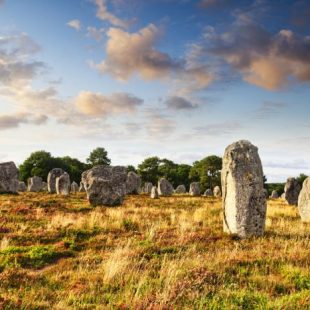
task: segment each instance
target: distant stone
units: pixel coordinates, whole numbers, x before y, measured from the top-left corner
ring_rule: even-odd
[[[42,191],[47,192],[48,190],[48,186],[47,182],[42,182]]]
[[[126,192],[127,168],[119,166],[105,166],[101,165],[93,168],[87,171],[83,172],[82,177],[82,181],[87,194],[87,197],[90,203],[94,206],[100,205],[113,206],[119,205],[123,203]]]
[[[156,186],[153,186],[151,192],[151,196],[149,196],[153,199],[158,199],[159,197],[158,191]]]
[[[221,190],[219,186],[215,186],[213,190],[213,195],[218,198],[221,197],[222,193],[221,195]]]
[[[28,192],[40,192],[42,190],[43,186],[42,178],[37,176],[34,176],[28,179],[28,189],[27,187]]]
[[[18,185],[18,187],[17,191],[20,192],[25,192],[27,189],[27,187],[23,181],[20,181]]]
[[[146,182],[144,185],[144,187],[143,192],[149,194],[151,194],[151,189],[152,191],[153,184],[149,182]]]
[[[126,194],[131,195],[129,194],[133,194],[136,195],[140,193],[141,182],[141,178],[139,175],[132,171],[130,171],[127,176],[126,185]]]
[[[285,197],[286,202],[290,205],[297,205],[298,203],[298,198],[301,188],[301,187],[298,182],[295,178],[288,178],[284,189]]]
[[[285,200],[285,193],[282,193],[281,198],[281,199]]]
[[[211,197],[213,196],[213,193],[211,189],[207,189],[204,193],[203,197],[204,196]]]
[[[60,168],[54,168],[49,172],[47,180],[48,186],[48,192],[51,193],[56,193],[56,178],[61,176],[64,172],[64,170]]]
[[[0,194],[3,193],[17,193],[19,182],[18,177],[19,179],[19,172],[14,163],[15,162],[6,162],[4,163],[0,163]]]
[[[270,198],[273,199],[278,199],[279,197],[278,192],[275,190],[273,190],[271,195]]]
[[[71,183],[69,174],[65,172],[62,175],[56,178],[56,192],[58,195],[62,195],[67,196],[70,194],[71,187]]]
[[[304,180],[301,192],[300,192],[298,200],[298,207],[299,213],[303,222],[310,222],[310,177],[308,177],[308,178]]]
[[[186,192],[186,187],[184,185],[180,185],[175,189],[175,193],[178,194],[185,194]]]
[[[192,182],[190,185],[189,194],[192,196],[200,196],[201,193],[200,188],[200,183],[198,182]]]
[[[79,192],[86,192],[83,182],[81,180],[79,188]]]
[[[266,198],[267,200],[269,196],[268,190],[264,188],[263,191]]]
[[[79,186],[74,180],[71,185],[71,193],[75,193],[79,191]]]
[[[161,196],[170,196],[172,195],[174,190],[173,187],[170,182],[165,179],[166,178],[161,178],[158,182],[158,194]]]
[[[266,199],[263,186],[263,171],[261,161],[258,153],[258,149],[248,141],[243,140],[232,144],[227,147],[223,159],[223,165],[221,175],[222,185],[224,220],[223,226],[225,232],[236,235],[242,238],[253,236],[259,236],[263,235],[265,227],[266,209]]]

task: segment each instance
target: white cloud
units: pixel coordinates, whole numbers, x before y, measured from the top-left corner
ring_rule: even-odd
[[[70,21],[66,24],[70,27],[78,31],[80,31],[82,26],[80,21],[77,19],[75,19]]]

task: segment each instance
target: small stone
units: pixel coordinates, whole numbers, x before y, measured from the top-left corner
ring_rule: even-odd
[[[299,213],[303,222],[310,222],[310,177],[308,177],[308,178],[304,180],[301,192],[300,192],[298,200],[298,207]]]
[[[273,190],[271,195],[270,198],[273,199],[278,199],[279,197],[278,192],[275,190]]]
[[[191,196],[200,196],[201,193],[200,188],[200,183],[198,182],[193,182],[190,184],[190,188],[189,193]]]
[[[71,185],[71,193],[75,193],[79,191],[79,186],[74,180]]]
[[[174,190],[173,187],[170,182],[165,179],[166,178],[161,178],[158,182],[158,194],[161,196],[170,196],[172,195]]]
[[[184,194],[186,193],[186,189],[185,185],[180,185],[175,189],[174,193],[177,194]]]
[[[42,178],[37,176],[34,176],[28,179],[28,192],[39,192],[41,191],[43,187]]]
[[[42,191],[47,192],[48,190],[48,186],[47,182],[42,182]]]
[[[64,172],[64,170],[60,168],[54,168],[49,172],[47,180],[48,186],[48,192],[51,193],[56,193],[56,178],[61,176]]]
[[[79,188],[79,192],[86,192],[83,182],[81,180]]]
[[[156,186],[153,186],[151,192],[151,196],[149,196],[153,199],[158,199],[159,198],[158,191]]]
[[[211,197],[213,196],[213,193],[211,189],[207,189],[204,193],[204,195],[202,196]]]
[[[132,171],[130,171],[127,176],[126,185],[126,194],[129,195],[136,195],[140,193],[141,181],[141,177],[134,172]]]
[[[147,194],[151,194],[151,191],[153,187],[153,184],[149,182],[147,182],[144,184],[144,188],[143,192]]]
[[[222,196],[220,187],[219,186],[215,186],[213,190],[213,195],[218,198],[220,198]]]
[[[27,189],[27,187],[23,181],[20,181],[18,185],[18,187],[17,191],[20,192],[25,192]]]
[[[298,182],[295,178],[288,178],[284,189],[285,197],[286,202],[290,205],[297,205],[298,203],[298,198],[301,188],[301,187]]]
[[[3,163],[0,163],[0,194],[3,193],[17,193],[19,182],[18,177],[19,179],[19,172],[14,162],[7,162]]]
[[[62,195],[67,196],[70,194],[71,187],[71,183],[69,174],[65,172],[62,175],[56,178],[56,192],[58,195]]]

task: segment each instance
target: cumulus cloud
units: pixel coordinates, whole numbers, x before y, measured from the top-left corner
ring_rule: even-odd
[[[99,93],[95,93],[86,91],[82,91],[77,97],[75,101],[78,111],[83,114],[94,117],[104,117],[112,114],[116,114],[131,113],[135,112],[137,107],[143,104],[143,100],[132,95],[127,93],[117,93],[110,95],[106,96]]]
[[[193,103],[189,100],[183,97],[175,96],[173,96],[166,99],[165,104],[168,108],[168,109],[175,110],[191,110],[197,108],[197,105]]]
[[[102,28],[99,29],[95,27],[87,27],[87,36],[92,38],[99,42],[102,41],[103,37],[103,33],[106,31]]]
[[[75,19],[70,21],[66,24],[70,27],[78,31],[82,30],[81,29],[81,25],[82,26],[80,21],[77,19]]]
[[[129,23],[119,18],[110,12],[108,10],[107,5],[107,1],[105,0],[94,0],[95,5],[96,3],[97,8],[97,12],[96,16],[100,19],[104,21],[107,21],[114,26],[123,28],[127,28]]]
[[[28,124],[39,125],[43,124],[47,122],[48,118],[46,115],[38,115],[26,113],[16,113],[18,114],[6,115],[0,115],[0,130],[5,130],[19,127],[20,124]]]
[[[250,83],[269,90],[276,90],[284,87],[295,81],[300,82],[310,81],[310,36],[300,36],[289,30],[283,29],[274,35],[261,26],[254,22],[248,18],[238,18],[229,31],[222,34],[208,33],[208,44],[207,51],[216,56],[221,57],[230,65],[242,74],[244,80]]]

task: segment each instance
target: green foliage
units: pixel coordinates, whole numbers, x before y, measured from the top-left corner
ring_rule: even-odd
[[[308,176],[302,173],[296,178],[298,182],[302,187],[304,181]]]
[[[88,165],[82,162],[75,158],[72,158],[68,156],[64,156],[66,157],[59,158],[59,159],[66,168],[65,170],[69,173],[71,181],[75,181],[75,182],[79,183],[81,179],[81,175],[83,172],[84,171],[88,169]]]
[[[190,178],[194,181],[200,182],[203,191],[207,189],[207,188],[211,188],[211,189],[215,186],[220,186],[221,184],[221,174],[220,174],[222,167],[222,158],[219,157],[215,155],[211,155],[199,161],[194,162],[193,166],[191,169],[190,174]]]
[[[128,165],[127,167],[127,171],[130,172],[132,171],[133,172],[137,173],[137,169],[132,165]]]
[[[98,165],[109,165],[111,164],[111,160],[108,158],[108,154],[106,150],[100,146],[92,151],[86,161],[92,167]]]
[[[150,182],[154,184],[158,181],[159,172],[158,170],[160,162],[160,159],[157,157],[148,157],[150,158],[146,158],[142,163],[138,165],[138,173],[141,177],[143,182]]]
[[[271,195],[272,191],[275,190],[278,192],[279,196],[281,196],[284,191],[284,188],[285,184],[283,183],[268,183],[267,182],[266,187],[268,191],[269,195]]]

